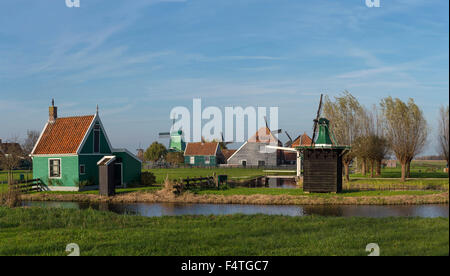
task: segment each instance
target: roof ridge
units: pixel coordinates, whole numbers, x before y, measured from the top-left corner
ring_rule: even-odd
[[[60,117],[56,118],[59,119],[73,118],[86,117],[95,117],[96,115],[94,114],[92,115],[78,115],[74,116]]]

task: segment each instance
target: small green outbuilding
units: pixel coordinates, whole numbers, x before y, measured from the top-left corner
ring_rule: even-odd
[[[220,164],[224,163],[224,157],[222,153],[218,142],[196,142],[192,143],[188,143],[184,152],[185,164],[192,166],[199,167],[214,167]]]
[[[96,188],[99,184],[99,168],[97,164],[104,156],[115,156],[114,173],[114,178],[117,187],[125,187],[133,183],[139,183],[141,179],[141,161],[133,154],[125,149],[116,149],[112,147],[97,111],[95,115],[58,118],[57,113],[57,108],[52,100],[52,106],[49,107],[49,119],[42,132],[31,154],[33,162],[33,179],[40,179],[49,190],[60,191],[77,191],[85,187]]]

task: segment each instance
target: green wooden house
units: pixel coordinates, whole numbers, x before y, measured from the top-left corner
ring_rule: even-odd
[[[57,113],[57,108],[52,100],[52,106],[49,107],[49,119],[42,132],[31,154],[33,165],[33,179],[40,179],[50,190],[65,191],[77,191],[83,188],[95,189],[99,183],[99,169],[97,163],[105,156],[115,156],[114,175],[116,186],[125,187],[130,184],[140,182],[141,170],[141,162],[136,156],[125,149],[116,149],[112,147],[97,111],[95,115],[81,116],[58,118]]]
[[[207,167],[216,166],[224,162],[224,158],[222,153],[218,142],[199,142],[195,143],[188,143],[184,152],[185,164],[192,166],[199,167]]]

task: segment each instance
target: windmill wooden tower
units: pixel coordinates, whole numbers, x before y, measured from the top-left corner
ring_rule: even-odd
[[[303,188],[305,192],[328,192],[337,193],[342,191],[342,158],[348,151],[351,147],[340,145],[338,144],[329,125],[329,120],[320,116],[322,104],[322,94],[321,97],[316,119],[314,119],[313,136],[312,140],[313,142],[311,146],[300,146],[295,148],[302,153],[304,161],[304,167]],[[318,136],[316,141],[315,139],[318,128]]]

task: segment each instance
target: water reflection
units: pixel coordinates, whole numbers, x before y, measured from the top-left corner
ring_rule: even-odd
[[[340,217],[351,217],[355,216],[364,217],[419,217],[449,217],[449,204],[435,205],[378,206],[374,205],[339,205],[325,206],[269,205],[250,205],[228,204],[193,204],[171,203],[144,203],[122,204],[96,203],[56,202],[24,202],[23,206],[32,206],[54,208],[81,209],[86,209],[91,208],[97,210],[114,212],[120,214],[138,215],[150,217],[159,216],[190,215],[216,215],[241,214],[260,214],[277,215],[300,216],[314,215]]]

